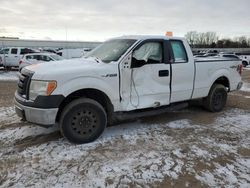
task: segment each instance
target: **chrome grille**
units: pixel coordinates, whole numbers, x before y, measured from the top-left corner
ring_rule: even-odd
[[[33,73],[29,72],[23,72],[22,70],[22,73],[19,73],[19,79],[18,84],[17,91],[19,95],[26,99],[28,99],[29,90],[29,86]]]

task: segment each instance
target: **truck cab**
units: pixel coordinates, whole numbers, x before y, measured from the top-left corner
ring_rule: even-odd
[[[217,112],[222,110],[226,103],[227,97],[227,93],[238,89],[242,86],[241,77],[242,65],[240,60],[225,58],[199,59],[199,61],[195,61],[190,48],[186,40],[182,38],[161,36],[125,36],[106,41],[98,47],[90,52],[83,58],[40,64],[23,68],[21,72],[17,91],[15,94],[15,105],[17,114],[25,120],[39,125],[48,126],[58,123],[62,134],[70,141],[74,143],[85,143],[93,141],[99,137],[107,125],[118,119],[125,117],[130,117],[134,118],[149,115],[159,114],[171,110],[186,107],[187,102],[194,99],[202,99],[205,107],[212,112]]]

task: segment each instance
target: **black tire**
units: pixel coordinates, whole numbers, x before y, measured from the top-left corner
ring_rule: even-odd
[[[243,67],[245,67],[249,64],[245,61],[242,62]]]
[[[203,104],[206,109],[212,112],[219,112],[225,107],[227,99],[227,91],[226,87],[220,84],[214,84],[211,88],[207,97],[203,99]]]
[[[71,142],[77,144],[82,144],[91,142],[97,139],[103,132],[107,124],[107,116],[105,111],[103,107],[99,103],[94,100],[87,98],[81,98],[73,101],[66,106],[63,111],[61,115],[59,125],[60,123],[60,129],[63,136],[67,138]]]

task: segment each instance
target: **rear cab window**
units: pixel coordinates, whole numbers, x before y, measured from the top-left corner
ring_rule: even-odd
[[[182,41],[178,40],[170,40],[170,45],[172,49],[173,55],[174,64],[175,63],[187,63],[188,61],[187,53],[184,45]]]

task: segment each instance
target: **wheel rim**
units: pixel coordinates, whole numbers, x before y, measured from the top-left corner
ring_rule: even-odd
[[[221,108],[223,101],[223,95],[224,97],[223,93],[219,92],[216,92],[216,94],[215,92],[212,100],[212,103],[215,109]]]
[[[97,114],[94,110],[85,108],[87,109],[82,109],[82,110],[75,113],[71,120],[71,128],[74,133],[83,138],[88,138],[93,134],[95,133],[98,127],[99,121]]]

